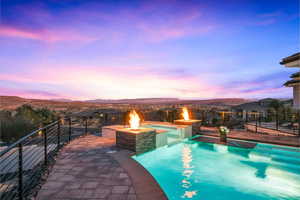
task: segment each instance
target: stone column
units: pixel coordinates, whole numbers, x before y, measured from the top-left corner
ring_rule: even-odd
[[[180,119],[182,120],[176,120],[173,122],[177,125],[187,125],[192,126],[192,136],[194,136],[200,134],[201,130],[201,120],[184,120]]]
[[[155,149],[156,145],[156,133],[155,129],[148,129],[142,130],[144,129],[135,130],[125,129],[123,130],[117,130],[116,135],[116,143],[117,147],[127,149],[135,152],[138,154],[146,152]]]

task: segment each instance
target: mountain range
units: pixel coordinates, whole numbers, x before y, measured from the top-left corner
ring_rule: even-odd
[[[211,105],[230,106],[237,105],[248,102],[253,100],[238,98],[222,98],[218,99],[198,100],[186,100],[175,98],[148,98],[126,99],[119,99],[115,100],[107,99],[100,99],[81,101],[74,101],[67,99],[52,99],[48,100],[36,99],[28,99],[15,96],[0,96],[0,109],[5,109],[12,110],[24,104],[28,104],[37,107],[46,107],[56,109],[62,109],[68,107],[68,108],[73,107],[71,108],[80,107],[98,107],[109,104],[192,104],[207,105]]]

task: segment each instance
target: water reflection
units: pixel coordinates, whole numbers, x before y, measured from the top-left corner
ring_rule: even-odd
[[[182,183],[182,187],[185,188],[184,193],[182,196],[182,198],[192,198],[196,196],[197,195],[197,191],[195,190],[191,190],[192,183],[191,182],[191,177],[194,172],[192,163],[193,157],[192,159],[192,154],[190,146],[186,145],[184,145],[182,149],[182,156],[183,170],[182,174],[184,178],[183,177]]]

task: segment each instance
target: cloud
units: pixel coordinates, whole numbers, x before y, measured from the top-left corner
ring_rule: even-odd
[[[95,40],[95,38],[88,37],[84,36],[72,31],[66,30],[61,31],[61,30],[54,31],[52,30],[28,30],[15,27],[6,26],[1,24],[0,29],[0,36],[5,37],[10,37],[27,39],[43,41],[44,42],[51,42],[49,43],[64,41],[76,41],[87,42]]]
[[[201,75],[190,73],[183,68],[174,69],[170,68],[155,68],[147,66],[116,66],[56,66],[54,68],[59,69],[59,73],[51,67],[45,66],[42,68],[37,68],[33,71],[28,71],[28,73],[18,75],[0,74],[0,80],[13,81],[20,85],[26,85],[25,83],[35,84],[37,88],[42,84],[54,85],[56,87],[51,87],[57,96],[64,98],[81,99],[104,98],[122,98],[157,97],[199,98],[241,97],[248,98],[260,98],[266,96],[274,96],[287,97],[291,94],[290,90],[281,86],[281,84],[275,84],[288,77],[285,73],[273,73],[268,75],[264,75],[251,80],[231,81],[219,84],[213,80],[201,78],[204,77],[209,77],[210,74],[201,73]]]
[[[233,94],[245,97],[255,98],[260,97],[266,96],[273,97],[286,97],[291,96],[291,90],[288,90],[290,89],[284,87],[283,84],[288,78],[290,73],[283,71],[279,71],[281,72],[276,72],[259,76],[255,78],[248,80],[247,79],[238,81],[230,81],[224,84],[223,86],[225,90],[225,88]]]
[[[26,85],[23,83],[29,83],[36,84],[36,86],[43,84],[56,84],[58,89],[61,85],[69,95],[68,89],[72,90],[71,98],[126,98],[149,97],[174,97],[189,98],[197,96],[200,96],[199,91],[207,91],[205,95],[211,97],[215,95],[213,88],[200,80],[196,80],[195,77],[191,76],[180,77],[176,74],[167,75],[167,72],[160,73],[150,70],[146,67],[103,67],[79,66],[69,67],[59,66],[59,73],[51,67],[45,67],[30,72],[26,75],[23,74],[11,76],[7,74],[0,75],[0,79],[8,81],[12,81],[16,82],[20,85]],[[64,96],[60,91],[59,95]]]
[[[118,42],[131,40],[133,41],[140,40],[148,42],[161,42],[167,40],[184,38],[185,37],[205,34],[211,31],[215,28],[215,24],[210,23],[207,17],[202,17],[203,9],[199,6],[189,4],[175,1],[174,4],[160,2],[155,6],[146,2],[142,2],[136,7],[125,6],[122,4],[112,8],[110,4],[90,2],[80,3],[80,6],[73,6],[65,7],[54,12],[50,8],[51,6],[44,3],[30,3],[20,6],[6,8],[17,13],[17,17],[3,16],[3,24],[0,28],[0,36],[37,40],[47,42],[79,41],[88,42],[96,40]]]
[[[26,98],[46,99],[56,98],[60,98],[61,96],[57,94],[50,92],[37,90],[33,90],[19,89],[14,88],[0,87],[0,95],[3,96],[18,96]]]

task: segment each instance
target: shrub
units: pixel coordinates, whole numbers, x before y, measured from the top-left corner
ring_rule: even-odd
[[[30,121],[21,117],[10,117],[12,118],[1,119],[0,139],[2,141],[8,143],[13,142],[26,135],[38,127],[35,125]]]

